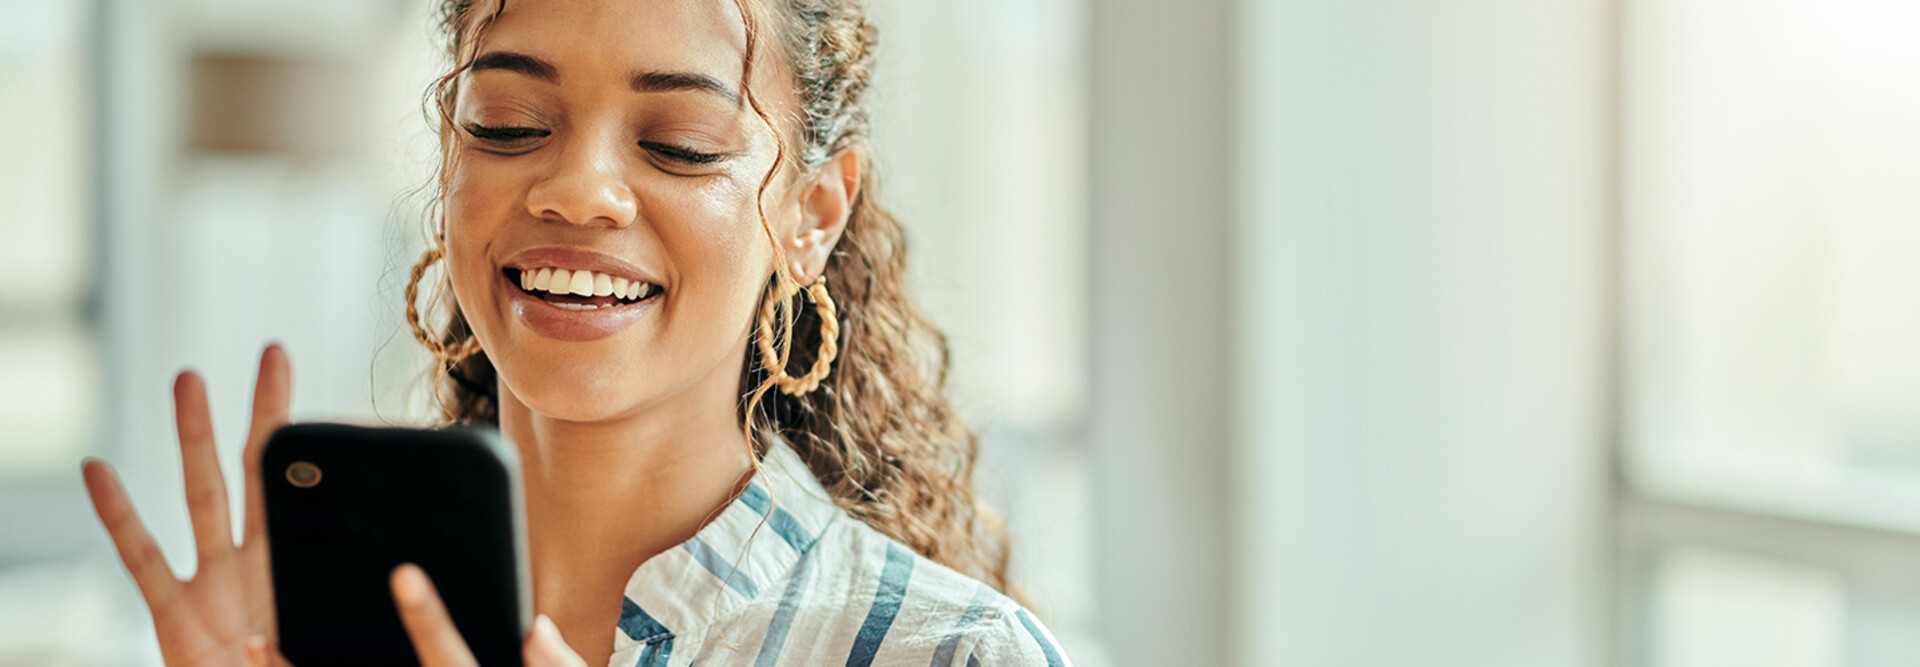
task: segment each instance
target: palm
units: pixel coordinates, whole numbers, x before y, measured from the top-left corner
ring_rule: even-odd
[[[268,434],[287,421],[290,399],[290,373],[285,354],[276,345],[263,353],[244,458],[246,497],[240,544],[233,542],[226,488],[219,469],[203,381],[194,373],[183,373],[175,383],[174,396],[188,502],[198,557],[197,571],[189,580],[176,579],[144,525],[135,514],[117,477],[104,462],[90,461],[82,468],[93,503],[152,613],[163,658],[168,665],[247,665],[247,642],[275,639],[274,611],[258,460]]]
[[[274,608],[264,541],[238,547],[231,558],[202,566],[191,579],[182,583],[176,596],[152,610],[164,660],[167,665],[245,664],[244,651],[246,643],[252,637],[272,638],[274,634]]]

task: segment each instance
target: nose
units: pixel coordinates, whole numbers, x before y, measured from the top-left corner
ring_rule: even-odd
[[[534,184],[527,196],[528,211],[537,218],[583,225],[598,225],[623,228],[632,224],[637,216],[638,203],[635,194],[622,177],[621,162],[616,151],[593,145],[573,145],[563,150],[550,174]]]

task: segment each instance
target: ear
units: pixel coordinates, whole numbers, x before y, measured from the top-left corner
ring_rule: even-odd
[[[809,285],[823,272],[830,255],[845,229],[860,192],[862,162],[857,148],[849,148],[836,154],[824,164],[802,186],[800,223],[787,241],[787,270],[801,285]]]

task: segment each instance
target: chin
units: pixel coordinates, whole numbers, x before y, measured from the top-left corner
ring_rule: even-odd
[[[606,421],[628,410],[630,406],[617,404],[607,400],[582,401],[578,395],[554,395],[548,394],[526,402],[530,410],[546,417],[571,422],[589,423]]]
[[[591,423],[608,421],[632,411],[634,403],[629,401],[602,400],[581,400],[580,392],[552,391],[545,392],[533,391],[528,395],[518,396],[519,400],[531,411],[545,417],[568,422]]]
[[[614,365],[603,358],[521,364],[511,367],[495,366],[506,386],[529,410],[551,418],[576,422],[592,422],[605,421],[629,412],[637,405],[646,401],[639,379],[647,375],[624,369],[619,372],[611,372]]]

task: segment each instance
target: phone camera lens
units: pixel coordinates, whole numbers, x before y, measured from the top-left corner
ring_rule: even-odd
[[[312,488],[320,482],[322,474],[320,468],[313,463],[302,461],[296,461],[287,467],[286,478],[293,486],[300,488]]]

